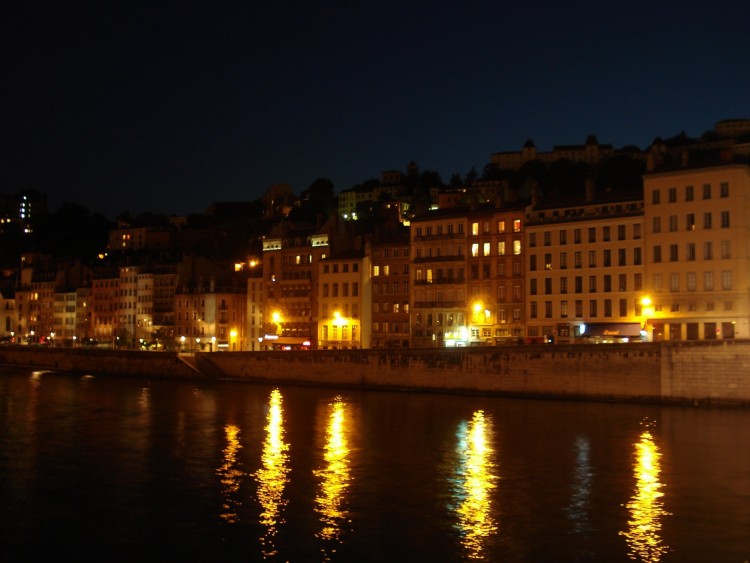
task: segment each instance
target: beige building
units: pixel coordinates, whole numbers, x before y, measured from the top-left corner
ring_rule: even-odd
[[[643,206],[640,189],[629,196],[604,194],[596,198],[592,192],[576,201],[550,202],[528,208],[526,229],[527,251],[526,294],[528,340],[534,342],[619,342],[642,338],[642,315],[640,301],[643,296],[644,261]]]
[[[708,167],[690,167],[647,174],[644,178],[646,249],[646,290],[651,301],[644,313],[654,339],[680,340],[746,338],[750,335],[750,170],[747,165],[727,163]]]
[[[345,251],[323,259],[319,263],[318,283],[317,348],[322,349],[346,349],[369,348],[371,341],[371,321],[370,260],[360,251]]]

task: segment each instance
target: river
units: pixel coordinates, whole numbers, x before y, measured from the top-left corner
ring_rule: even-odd
[[[750,560],[750,410],[509,399],[491,397],[342,390],[226,382],[212,384],[71,375],[2,369],[0,375],[0,559],[14,561],[65,559],[77,561],[321,561],[702,562],[744,562]]]

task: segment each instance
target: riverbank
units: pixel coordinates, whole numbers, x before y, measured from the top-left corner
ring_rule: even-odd
[[[666,403],[673,404],[750,406],[750,341],[726,340],[714,342],[670,342],[615,345],[569,345],[437,349],[296,351],[278,352],[224,352],[185,354],[168,352],[113,351],[13,346],[0,349],[0,364],[23,366],[61,371],[135,377],[185,379],[209,381],[220,379],[269,383],[482,394],[569,399]]]

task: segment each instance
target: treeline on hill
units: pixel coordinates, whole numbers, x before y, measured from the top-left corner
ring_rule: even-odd
[[[413,214],[418,214],[428,209],[431,202],[431,194],[435,189],[444,190],[457,189],[469,186],[475,181],[506,181],[513,192],[522,196],[531,181],[536,184],[542,197],[548,196],[583,193],[586,178],[593,178],[597,190],[621,190],[641,187],[645,165],[644,160],[616,155],[597,166],[560,159],[547,166],[537,160],[528,162],[518,170],[505,170],[488,163],[480,175],[473,167],[466,175],[454,174],[446,184],[438,172],[427,170],[420,172],[409,170],[404,176],[397,197],[409,198]],[[117,216],[115,222],[98,213],[93,213],[80,203],[65,202],[55,211],[36,217],[32,224],[32,234],[25,233],[19,228],[8,227],[3,230],[0,248],[0,264],[15,265],[23,252],[37,252],[59,257],[67,256],[79,258],[86,262],[92,261],[107,248],[110,231],[120,222],[131,226],[170,227],[169,216],[146,213],[133,216],[127,211]],[[278,217],[268,217],[263,202],[259,199],[240,206],[233,203],[211,213],[189,215],[183,228],[195,231],[211,231],[211,236],[196,237],[191,252],[201,255],[233,257],[244,254]],[[337,198],[332,181],[320,177],[300,194],[287,218],[291,222],[319,225],[337,211]],[[367,230],[387,219],[381,212],[382,204],[392,197],[384,194],[380,201],[364,204],[357,210],[360,220],[359,231]],[[351,189],[369,191],[380,185],[380,180],[369,179]]]

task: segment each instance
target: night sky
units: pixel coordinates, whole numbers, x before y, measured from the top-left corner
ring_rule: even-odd
[[[126,2],[118,3],[16,2],[0,10],[2,52],[0,194],[33,188],[49,194],[52,209],[69,200],[113,218],[121,212],[202,213],[213,201],[254,201],[273,183],[290,183],[297,195],[320,176],[332,180],[337,192],[413,161],[423,170],[438,171],[446,183],[454,172],[464,175],[474,166],[480,173],[494,151],[518,150],[530,137],[543,152],[558,144],[581,144],[591,132],[604,144],[648,146],[656,136],[700,135],[725,118],[750,118],[750,2],[519,2],[323,1],[309,2]]]

